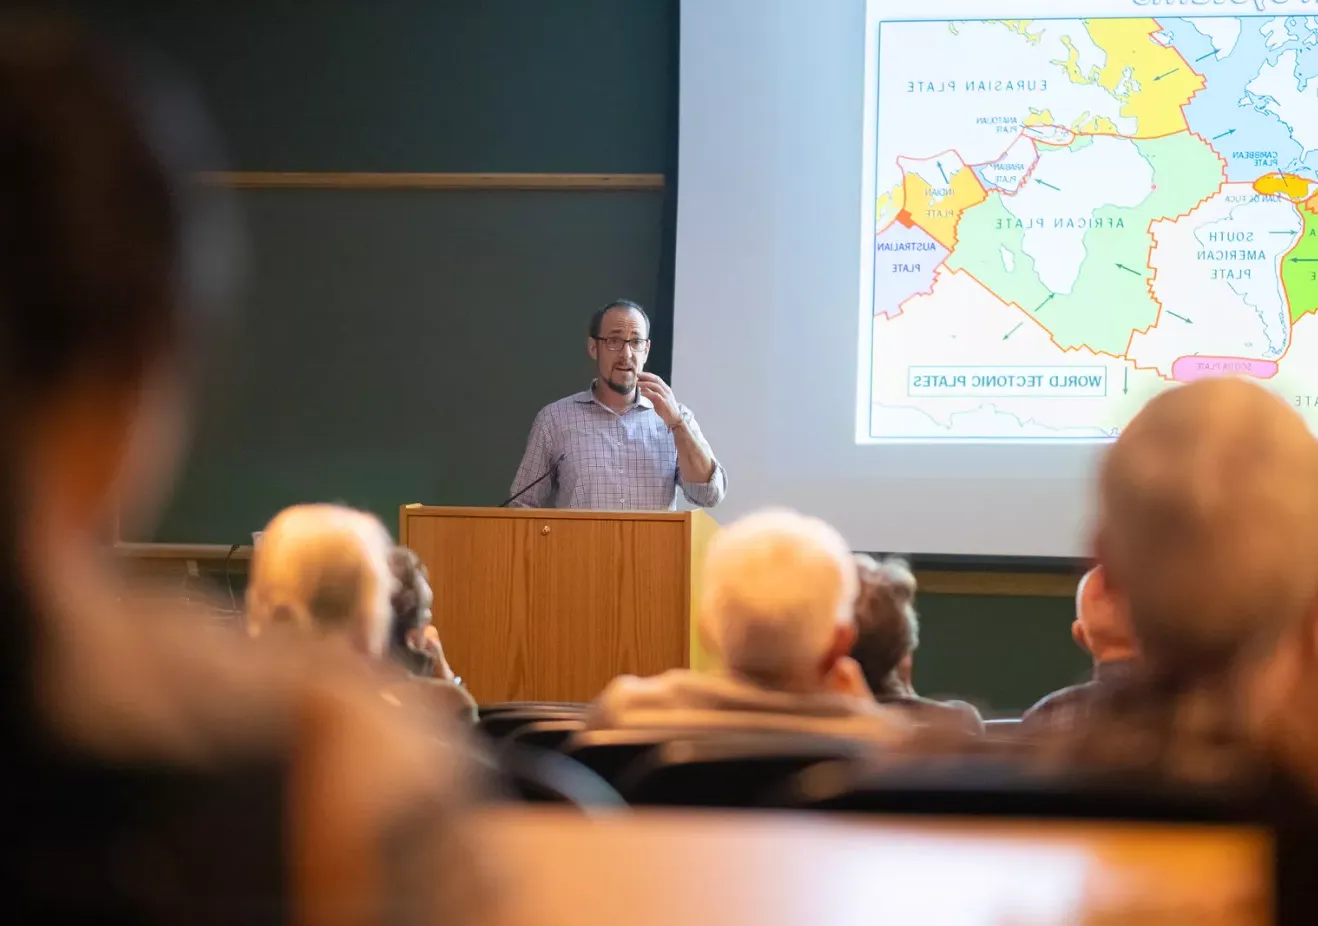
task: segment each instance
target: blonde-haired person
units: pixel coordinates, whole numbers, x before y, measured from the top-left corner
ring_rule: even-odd
[[[913,662],[919,639],[919,621],[913,604],[918,584],[908,564],[900,558],[878,559],[859,553],[854,559],[860,587],[856,605],[857,637],[850,654],[860,668],[867,686],[877,702],[902,710],[920,724],[935,724],[973,734],[983,733],[982,719],[974,706],[962,701],[938,701],[918,696],[913,685]]]
[[[386,653],[393,613],[392,600],[396,584],[389,560],[394,545],[388,532],[375,516],[337,504],[306,504],[283,509],[266,527],[253,555],[246,597],[249,632],[256,637],[281,628],[315,633],[341,641],[363,655],[381,659]]]
[[[652,678],[619,677],[597,699],[588,723],[597,728],[638,727],[744,729],[813,732],[891,743],[905,735],[905,721],[870,699],[853,695],[858,669],[848,655],[855,637],[854,608],[858,584],[849,549],[839,533],[822,521],[787,510],[770,510],[746,516],[720,531],[711,542],[705,566],[700,622],[703,637],[723,667],[709,674],[677,669]]]
[[[469,694],[457,684],[429,621],[431,592],[418,559],[408,549],[396,547],[380,520],[370,514],[332,503],[291,506],[278,514],[267,526],[254,554],[247,594],[248,631],[256,637],[283,632],[310,634],[340,645],[370,660],[380,674],[380,694],[392,704],[412,707],[469,723],[475,721],[476,704]],[[413,639],[429,671],[425,677],[405,673],[406,667],[391,659],[400,627],[405,620],[414,623],[415,634],[402,633]]]

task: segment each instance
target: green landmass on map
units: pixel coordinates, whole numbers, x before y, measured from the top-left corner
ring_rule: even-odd
[[[1149,228],[1152,221],[1184,215],[1219,190],[1224,177],[1222,162],[1209,146],[1189,132],[1163,138],[1132,141],[1153,169],[1153,189],[1136,207],[1103,207],[1092,213],[1097,225],[1083,236],[1086,255],[1070,293],[1051,294],[1038,277],[1033,259],[1023,251],[1024,232],[1002,203],[1002,194],[991,195],[985,202],[965,211],[960,227],[958,245],[947,261],[949,267],[970,273],[1003,300],[1036,312],[1039,320],[1062,349],[1086,347],[1096,352],[1124,356],[1132,331],[1145,329],[1156,321],[1159,308],[1148,287],[1150,251],[1153,243]],[[1011,253],[1012,270],[1003,259],[1003,248]]]
[[[1292,324],[1304,315],[1318,310],[1318,216],[1306,207],[1299,210],[1304,222],[1300,239],[1292,250],[1284,256],[1282,264],[1282,282],[1289,306]]]
[[[1152,221],[1184,215],[1218,191],[1224,179],[1222,160],[1205,142],[1188,132],[1160,138],[1133,142],[1153,167],[1153,189],[1145,200],[1135,207],[1103,207],[1094,211],[1094,218],[1104,224],[1121,219],[1122,229],[1096,228],[1085,235],[1086,258],[1071,293],[1053,300],[1043,321],[1062,348],[1088,347],[1094,351],[1124,356],[1132,331],[1146,329],[1156,321],[1159,307],[1149,290],[1149,256],[1153,243],[1149,228]]]
[[[967,272],[1002,300],[1032,310],[1041,304],[1050,294],[1037,275],[1034,259],[1023,250],[1025,231],[1004,206],[1001,194],[994,193],[983,203],[965,211],[958,229],[958,245],[945,262],[951,269]],[[1013,268],[1008,270],[1003,255],[1004,249],[1011,257]]]

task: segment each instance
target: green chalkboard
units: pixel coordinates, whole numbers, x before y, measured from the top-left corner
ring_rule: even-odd
[[[129,540],[244,543],[282,506],[301,501],[341,501],[374,511],[394,527],[400,503],[497,504],[507,494],[532,418],[539,406],[585,386],[592,371],[584,352],[588,316],[600,304],[622,294],[650,305],[661,285],[665,198],[662,192],[573,192],[266,190],[239,193],[250,228],[251,268],[241,327],[212,371],[189,466],[155,537],[125,537]]]
[[[226,138],[231,169],[272,171],[360,171],[657,173],[669,170],[676,82],[678,0],[233,0],[223,3],[170,0],[80,0],[74,4],[95,22],[156,50],[194,80]]]

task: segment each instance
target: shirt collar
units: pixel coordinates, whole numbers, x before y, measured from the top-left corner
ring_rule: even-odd
[[[588,389],[579,393],[574,397],[576,402],[583,404],[597,404],[604,406],[597,398],[594,393],[594,388],[599,379],[594,379]],[[634,402],[627,410],[633,407],[639,407],[645,409],[653,409],[653,403],[647,398],[640,394],[638,389]]]

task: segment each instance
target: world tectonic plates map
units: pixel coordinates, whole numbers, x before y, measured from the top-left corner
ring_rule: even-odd
[[[1114,437],[1148,397],[1168,386],[1223,372],[1255,377],[1318,424],[1318,17],[1283,17],[887,22],[879,24],[871,90],[874,164],[872,300],[861,308],[872,349],[860,372],[871,388],[858,440],[1090,440]]]

